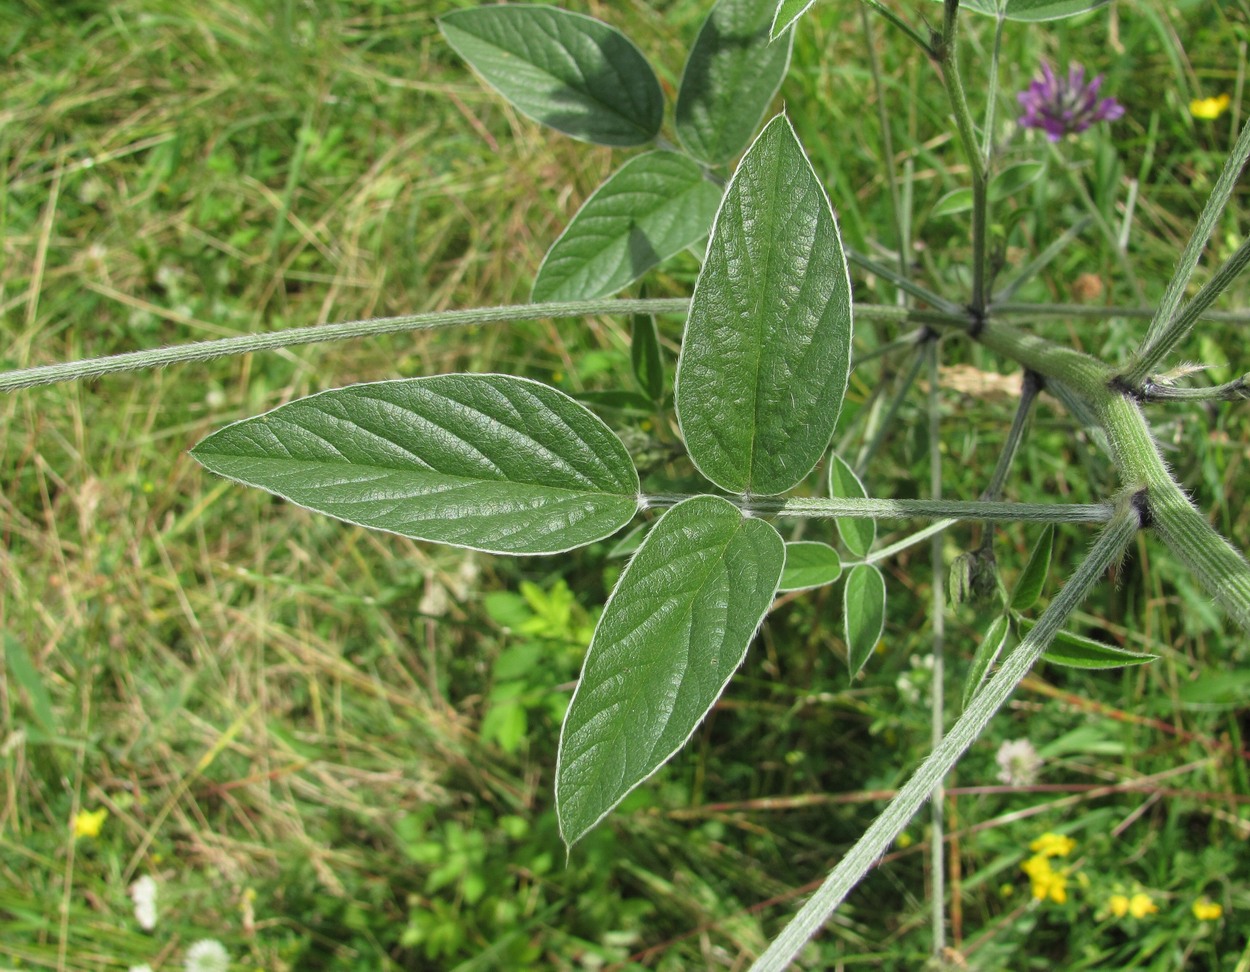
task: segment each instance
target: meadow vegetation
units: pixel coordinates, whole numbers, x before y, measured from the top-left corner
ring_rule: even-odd
[[[238,969],[745,968],[928,751],[932,572],[925,543],[884,562],[891,591],[886,633],[871,664],[848,687],[835,590],[781,595],[728,691],[684,751],[564,858],[551,797],[558,728],[599,608],[625,562],[612,540],[557,558],[477,555],[347,526],[207,475],[186,452],[212,429],[310,393],[359,381],[454,372],[505,372],[543,380],[602,409],[646,471],[700,489],[670,421],[593,397],[630,381],[629,319],[607,316],[383,336],[21,391],[0,398],[0,947],[8,967],[67,971],[178,967],[190,942],[218,938]],[[624,153],[578,144],[520,117],[474,78],[438,34],[435,16],[474,2],[150,0],[121,4],[6,2],[0,39],[0,370],[318,322],[525,302],[546,249]],[[1144,535],[1077,616],[1082,632],[1159,659],[1114,673],[1039,666],[947,783],[949,968],[1249,969],[1247,642],[1163,546]],[[1003,35],[1003,116],[1042,61],[1084,63],[1126,107],[1125,118],[1055,145],[1015,130],[1004,162],[1042,160],[1047,171],[1001,200],[991,235],[1009,275],[1086,216],[1089,224],[1015,299],[1091,310],[1021,318],[1030,329],[1115,362],[1138,345],[1146,321],[1129,313],[1101,320],[1101,306],[1152,307],[1242,124],[1250,13],[1245,4],[1119,0],[1107,10],[1041,29],[1009,23]],[[882,158],[894,157],[914,276],[942,294],[968,289],[968,213],[936,205],[967,179],[933,69],[898,32],[849,3],[819,2],[800,24],[780,98],[836,207],[845,244],[886,264],[898,233]],[[931,948],[923,817],[919,819],[804,954],[809,968],[920,968]],[[924,496],[928,474],[926,393],[906,357],[884,352],[853,371],[836,443],[877,497]],[[1222,535],[1250,548],[1246,493],[1250,411],[1245,401],[1152,405],[1153,430],[1175,473]],[[981,347],[952,338],[941,344],[944,494],[975,498],[987,483],[1019,398],[1019,370]],[[1093,428],[1045,395],[1006,490],[1018,502],[1094,502],[1118,486]],[[705,0],[566,1],[626,31],[646,52],[671,97]],[[1184,349],[1203,385],[1230,381],[1246,370],[1244,318],[1229,314],[1196,330]],[[963,673],[989,616],[970,599],[947,612],[948,669]],[[998,527],[993,545],[1009,587],[1024,566],[1039,527]],[[1093,527],[1060,526],[1043,604],[1086,549]],[[687,252],[647,277],[649,295],[687,297],[700,264]],[[1043,761],[1023,786],[999,781],[999,747],[1028,738]],[[1243,241],[1248,199],[1241,185],[1210,243],[1211,266]],[[140,927],[128,888],[146,874],[160,887],[155,928]],[[993,21],[968,18],[968,76],[988,57]],[[855,300],[894,301],[890,280],[854,269]],[[943,535],[946,563],[981,543],[982,528],[962,524]],[[869,358],[899,334],[862,326],[854,353]],[[683,319],[659,320],[670,375]],[[1214,118],[1195,117],[1190,102],[1227,93],[1230,105]],[[1225,312],[1250,306],[1244,280],[1220,301]],[[831,525],[811,521],[789,538],[830,539]],[[880,523],[886,542],[917,526]]]

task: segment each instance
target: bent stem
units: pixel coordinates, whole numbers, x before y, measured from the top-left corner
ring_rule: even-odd
[[[1079,606],[1107,569],[1121,558],[1142,522],[1131,494],[1121,496],[1113,519],[1099,535],[1093,547],[1020,644],[1007,658],[995,676],[975,695],[960,718],[885,809],[847,853],[815,893],[754,964],[751,972],[782,972],[887,849],[981,732],[1036,662],[1072,612]]]

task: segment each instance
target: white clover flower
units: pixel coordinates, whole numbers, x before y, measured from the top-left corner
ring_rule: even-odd
[[[134,903],[134,912],[136,920],[142,929],[150,931],[155,928],[157,921],[156,899],[158,887],[155,881],[151,876],[145,875],[136,880],[129,888],[129,894]]]
[[[1011,786],[1028,786],[1035,782],[1043,761],[1028,739],[1004,741],[995,756],[1000,769],[996,779]]]
[[[227,972],[229,965],[229,956],[224,946],[218,941],[214,939],[203,939],[192,944],[185,954],[184,965],[185,972]]]

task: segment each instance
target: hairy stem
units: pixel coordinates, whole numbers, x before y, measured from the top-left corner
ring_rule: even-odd
[[[606,299],[514,305],[427,313],[340,323],[328,323],[131,352],[9,371],[0,373],[0,392],[9,392],[25,388],[95,378],[122,372],[154,369],[171,365],[309,344],[377,336],[386,334],[536,319],[646,313],[661,314],[685,314],[689,308],[688,298],[656,299]],[[858,319],[900,323],[939,324],[967,327],[966,314],[919,310],[891,305],[855,304],[853,310]]]
[[[961,520],[1085,523],[1104,523],[1112,518],[1114,507],[1110,504],[1038,504],[930,499],[825,498],[813,497],[754,497],[728,496],[728,500],[752,515],[798,517],[813,519],[844,517],[882,519],[945,518]],[[644,508],[662,508],[672,506],[691,497],[686,494],[648,494],[640,499]]]
[[[931,745],[936,751],[944,737],[945,687],[945,620],[946,598],[944,587],[943,543],[941,534],[933,534],[930,547],[931,570],[933,678],[931,684]],[[933,954],[940,957],[946,946],[945,838],[945,797],[942,780],[934,788],[931,800],[931,827],[929,837],[930,871],[931,875],[930,916]],[[931,498],[938,502],[942,495],[940,405],[938,394],[939,380],[939,342],[931,341],[927,349],[929,390],[928,395],[930,487]]]
[[[1117,504],[1114,516],[1097,538],[1091,550],[1016,649],[1009,654],[996,674],[974,697],[938,747],[933,750],[892,801],[841,860],[818,889],[752,967],[752,972],[780,972],[788,967],[801,950],[883,854],[973,742],[1035,664],[1070,614],[1079,606],[1109,566],[1120,559],[1141,524],[1132,496],[1124,495]]]

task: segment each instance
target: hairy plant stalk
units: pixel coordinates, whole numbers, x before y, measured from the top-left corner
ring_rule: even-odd
[[[1125,487],[1134,491],[1145,490],[1150,523],[1173,552],[1191,569],[1205,589],[1242,627],[1250,631],[1250,563],[1200,515],[1168,470],[1139,406],[1109,366],[1078,351],[1069,349],[1002,324],[989,323],[977,334],[977,340],[1048,378],[1052,378],[1073,390],[1088,404],[1108,436],[1112,457]]]
[[[327,323],[164,347],[0,372],[0,393],[64,382],[92,379],[123,372],[155,369],[175,364],[206,361],[223,357],[297,346],[405,332],[552,318],[640,314],[686,314],[690,303],[688,298],[631,299],[607,298],[598,300],[512,305],[425,313],[338,323]],[[893,305],[857,304],[852,308],[857,319],[887,322],[968,326],[965,313],[910,309]]]
[[[1134,388],[1140,386],[1159,364],[1186,336],[1203,313],[1214,301],[1250,263],[1250,240],[1245,240],[1199,291],[1176,315],[1153,343],[1140,352],[1132,365],[1123,376],[1125,383]]]
[[[941,534],[934,534],[929,545],[932,575],[931,590],[933,676],[931,683],[931,744],[934,751],[940,746],[944,733],[945,689],[945,623],[946,598],[944,587],[943,543]],[[931,883],[930,895],[932,948],[933,955],[940,955],[946,946],[945,837],[945,796],[943,784],[940,779],[932,793],[929,844]],[[942,492],[938,342],[933,340],[927,348],[928,382],[930,493],[933,500],[941,500]]]
[[[1019,645],[1005,660],[995,676],[975,695],[959,719],[876,820],[845,855],[814,894],[754,964],[751,972],[782,972],[888,848],[928,798],[934,787],[945,777],[1032,668],[1071,613],[1082,603],[1108,567],[1119,561],[1142,523],[1133,496],[1126,493],[1118,500],[1114,516],[1095,541],[1092,548]]]
[[[794,516],[807,518],[852,517],[884,519],[940,518],[980,521],[1003,521],[1089,523],[1107,522],[1112,517],[1112,504],[1039,504],[931,499],[817,498],[801,497],[751,497],[737,501],[746,511],[761,515]],[[656,497],[647,497],[648,505],[671,505],[666,502],[655,503]]]
[[[1175,326],[1173,320],[1183,299],[1185,289],[1221,214],[1235,187],[1238,178],[1250,155],[1250,119],[1244,126],[1210,194],[1148,327],[1138,358],[1125,374],[1126,380],[1135,385],[1143,381],[1153,366],[1146,366],[1147,358],[1161,341],[1165,341]]]

